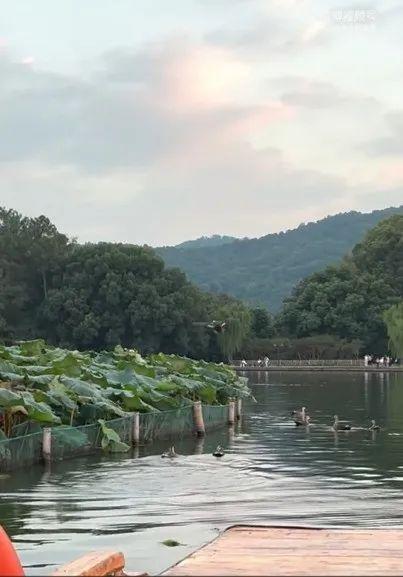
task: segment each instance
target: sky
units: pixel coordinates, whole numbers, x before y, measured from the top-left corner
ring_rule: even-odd
[[[210,234],[257,237],[348,210],[366,211],[403,203],[403,40],[403,1],[341,2],[337,0],[87,0],[0,0],[0,204],[33,217],[44,213],[64,232],[82,242],[111,241],[162,246]]]

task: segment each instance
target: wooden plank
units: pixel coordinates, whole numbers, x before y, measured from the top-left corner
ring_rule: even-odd
[[[102,577],[123,571],[125,564],[125,560],[124,556],[121,552],[111,551],[96,551],[85,555],[61,567],[52,574],[55,576],[81,576]]]
[[[167,576],[182,575],[192,576],[231,575],[302,576],[322,575],[331,577],[345,575],[357,576],[362,575],[399,575],[403,576],[403,529],[322,529],[308,528],[235,526],[229,529],[213,541],[162,574]]]

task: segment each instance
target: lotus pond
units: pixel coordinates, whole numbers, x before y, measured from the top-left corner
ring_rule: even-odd
[[[41,426],[78,426],[125,416],[131,412],[160,412],[188,406],[198,400],[211,405],[226,404],[230,397],[245,397],[250,395],[246,380],[224,365],[193,360],[173,355],[155,354],[144,358],[136,351],[116,347],[113,351],[95,352],[79,352],[48,346],[43,340],[35,340],[8,347],[0,346],[0,439],[24,435],[39,430]]]

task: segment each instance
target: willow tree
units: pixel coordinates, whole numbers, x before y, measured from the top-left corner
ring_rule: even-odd
[[[386,324],[391,351],[398,357],[403,357],[403,301],[386,310],[384,314],[384,320]]]
[[[251,322],[251,315],[249,309],[241,303],[234,299],[219,309],[220,317],[226,321],[226,326],[224,331],[217,336],[218,345],[221,352],[224,357],[231,361],[233,355],[241,350],[243,344],[250,334]]]

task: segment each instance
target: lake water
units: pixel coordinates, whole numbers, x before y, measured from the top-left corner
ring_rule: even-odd
[[[15,542],[28,574],[49,573],[58,565],[91,550],[105,548],[120,549],[126,556],[128,570],[158,573],[217,535],[219,530],[236,523],[309,524],[331,526],[400,526],[403,518],[403,373],[249,373],[256,402],[245,405],[244,420],[231,431],[226,429],[210,434],[204,440],[188,439],[176,443],[177,452],[184,456],[172,462],[161,459],[160,454],[166,445],[157,444],[115,458],[95,457],[66,461],[47,470],[39,466],[0,479],[0,520]],[[379,433],[362,430],[335,433],[329,428],[335,413],[358,427],[367,427],[372,417],[384,427]],[[295,427],[289,412],[303,405],[307,407],[313,422],[311,428]],[[222,460],[210,455],[218,442],[228,449]],[[170,549],[161,543],[167,539],[176,539],[181,545]]]

